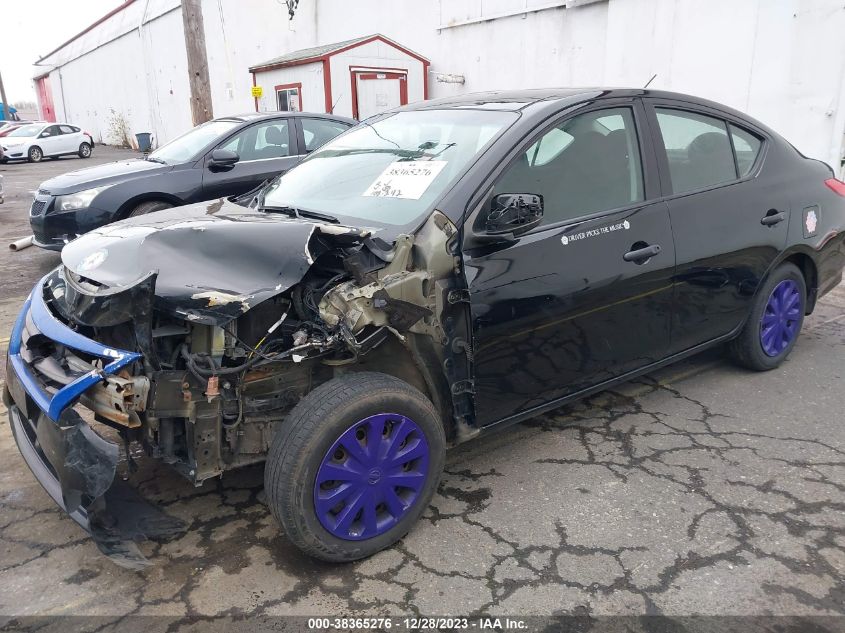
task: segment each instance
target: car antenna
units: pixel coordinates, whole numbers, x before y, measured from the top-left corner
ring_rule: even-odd
[[[643,89],[649,88],[648,87],[657,76],[657,73],[656,73],[652,75],[652,76],[648,81],[643,87]]]

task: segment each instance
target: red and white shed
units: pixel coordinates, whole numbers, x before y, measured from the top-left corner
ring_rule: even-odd
[[[380,34],[375,34],[332,44],[295,51],[249,68],[253,78],[253,84],[262,88],[262,96],[255,99],[256,111],[292,110],[333,113],[363,119],[383,111],[411,102],[426,99],[428,95],[428,74],[429,60]]]

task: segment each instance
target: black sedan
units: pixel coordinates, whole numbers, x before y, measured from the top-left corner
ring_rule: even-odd
[[[143,158],[120,161],[70,172],[42,183],[37,191],[30,210],[30,221],[36,246],[51,250],[61,250],[68,241],[93,229],[117,220],[175,206],[243,193],[289,169],[307,154],[356,123],[353,119],[325,114],[287,112],[268,114],[252,114],[219,118],[200,125]]]
[[[356,560],[390,546],[413,527],[437,487],[447,447],[554,408],[726,341],[735,360],[751,370],[774,369],[787,358],[818,298],[840,282],[845,264],[845,186],[826,164],[803,156],[770,128],[728,107],[693,97],[657,91],[588,89],[488,93],[418,103],[374,117],[325,145],[241,206],[227,199],[129,219],[84,235],[62,250],[63,265],[43,278],[23,307],[10,339],[6,401],[19,448],[38,479],[105,550],[127,565],[137,528],[120,537],[122,525],[175,526],[150,509],[150,520],[116,518],[129,493],[121,480],[113,484],[119,445],[98,436],[73,406],[80,405],[197,484],[245,464],[265,461],[266,502],[293,543],[313,556],[332,561]]]

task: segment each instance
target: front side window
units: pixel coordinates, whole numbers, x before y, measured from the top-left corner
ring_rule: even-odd
[[[335,121],[319,119],[302,118],[301,121],[305,145],[306,153],[313,151],[346,130],[349,126]]]
[[[293,169],[264,189],[264,207],[293,207],[380,225],[404,226],[411,223],[426,213],[452,182],[462,174],[487,145],[518,117],[516,113],[474,110],[422,110],[391,113],[371,122],[364,123],[335,138],[312,153]]]
[[[534,144],[511,165],[494,187],[494,193],[531,193],[543,196],[544,204],[543,224],[554,224],[588,214],[624,207],[643,200],[643,179],[639,148],[632,110],[625,107],[588,112],[571,118],[545,132]]]
[[[198,126],[156,150],[149,155],[150,159],[162,161],[169,164],[180,164],[198,158],[198,154],[214,141],[241,124],[238,120],[212,120]]]
[[[665,149],[671,180],[673,193],[677,194],[696,190],[736,180],[737,176],[731,145],[728,135],[726,122],[720,119],[691,112],[665,108],[656,108],[657,118]]]
[[[289,126],[287,120],[276,120],[251,126],[242,131],[224,143],[221,148],[238,152],[241,161],[269,159],[290,156],[290,147]]]

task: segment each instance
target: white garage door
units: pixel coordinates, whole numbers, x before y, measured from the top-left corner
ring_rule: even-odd
[[[387,72],[367,72],[355,71],[356,83],[356,96],[357,108],[353,108],[353,115],[361,121],[375,114],[403,105],[407,103],[407,75],[403,73]]]

